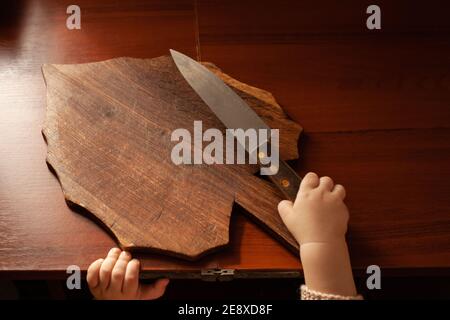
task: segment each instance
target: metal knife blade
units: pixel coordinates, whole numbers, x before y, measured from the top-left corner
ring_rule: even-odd
[[[180,72],[189,84],[200,97],[226,127],[230,129],[265,129],[270,131],[271,128],[248,106],[248,104],[217,76],[200,63],[181,53],[171,49],[170,52],[175,63]],[[280,160],[277,174],[268,176],[287,197],[292,200],[295,199],[301,180],[292,168],[282,160]],[[249,153],[254,150],[248,150],[248,146],[242,145]],[[269,141],[259,141],[260,145]]]
[[[252,128],[255,129],[262,129],[271,130],[258,115],[229,87],[217,76],[200,63],[181,53],[174,50],[170,50],[172,57],[180,72],[193,89],[224,124],[227,128],[234,129],[241,128],[245,130]]]

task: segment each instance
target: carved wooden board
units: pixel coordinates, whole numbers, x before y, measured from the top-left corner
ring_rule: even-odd
[[[270,183],[253,175],[257,168],[249,165],[176,165],[171,161],[170,153],[176,142],[171,142],[171,132],[178,128],[185,128],[192,132],[194,120],[203,120],[203,130],[210,128],[226,129],[182,77],[170,57],[165,56],[153,59],[120,58],[94,63],[71,65],[43,65],[43,72],[47,87],[47,112],[43,133],[48,145],[47,162],[54,170],[61,184],[66,200],[88,210],[116,237],[121,247],[130,250],[153,250],[193,260],[210,251],[226,245],[229,239],[229,224],[233,203],[237,202],[264,227],[289,247],[298,250],[298,245],[281,222],[276,207],[282,197],[280,192]],[[298,158],[297,143],[301,127],[287,118],[270,93],[241,83],[224,74],[212,64],[204,63],[234,89],[271,127],[280,129],[280,152],[283,160]]]

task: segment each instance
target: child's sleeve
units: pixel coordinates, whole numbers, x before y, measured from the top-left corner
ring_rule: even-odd
[[[350,296],[345,296],[332,294],[324,293],[316,291],[309,289],[306,285],[302,285],[300,289],[300,296],[301,300],[363,300],[363,299],[362,295]]]

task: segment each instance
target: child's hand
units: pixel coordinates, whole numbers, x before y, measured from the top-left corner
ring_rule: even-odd
[[[285,200],[279,203],[278,208],[281,217],[286,226],[296,239],[301,246],[307,243],[334,243],[338,240],[344,240],[349,216],[348,210],[343,201],[346,194],[344,187],[338,184],[335,185],[332,179],[328,177],[319,178],[315,173],[309,173],[303,178],[295,203]]]
[[[114,247],[109,252],[106,258],[97,260],[90,265],[87,272],[87,281],[91,292],[97,300],[113,300],[117,299],[124,300],[149,300],[161,297],[164,293],[169,280],[167,279],[160,279],[149,285],[143,285],[139,283],[139,275],[140,265],[139,261],[135,259],[131,259],[131,254]]]
[[[318,292],[339,295],[346,297],[355,297],[356,291],[345,236],[349,215],[348,209],[343,201],[346,194],[344,187],[338,184],[334,185],[333,181],[328,177],[319,178],[315,173],[308,173],[302,181],[295,202],[281,201],[278,207],[281,218],[300,245],[300,253],[303,271],[307,288]]]

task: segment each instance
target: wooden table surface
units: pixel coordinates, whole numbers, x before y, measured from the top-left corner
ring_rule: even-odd
[[[22,1],[5,0],[0,3],[0,278],[47,278],[64,277],[67,266],[75,264],[85,270],[90,262],[104,255],[115,243],[107,233],[84,216],[67,207],[58,182],[45,163],[46,145],[41,134],[45,111],[45,87],[40,68],[43,63],[79,63],[125,56],[149,58],[167,54],[170,47],[202,60],[214,62],[227,73],[244,82],[271,91],[290,116],[305,128],[299,144],[301,159],[292,165],[301,174],[311,171],[330,176],[346,186],[351,217],[348,238],[354,269],[363,272],[368,265],[376,264],[390,272],[426,274],[450,271],[450,23],[448,2],[435,0],[416,4],[410,1],[376,1],[382,10],[382,30],[369,31],[365,25],[367,1],[244,1],[202,1],[188,0],[166,1],[75,1],[81,8],[81,30],[68,30],[65,26],[67,1],[36,0]],[[246,275],[270,271],[275,276],[300,270],[299,259],[246,218],[244,212],[236,207],[231,224],[230,246],[193,263],[153,254],[138,254],[149,276],[165,271],[180,276],[200,274],[200,270],[229,268]]]

